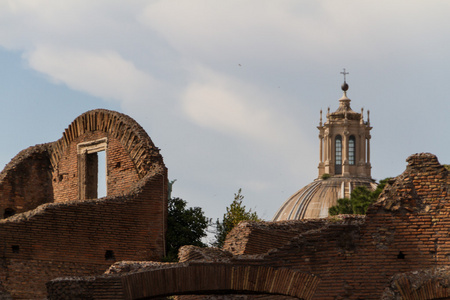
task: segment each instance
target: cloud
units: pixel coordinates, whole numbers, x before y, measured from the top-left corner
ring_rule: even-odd
[[[232,0],[219,2],[204,0],[179,1],[175,0],[153,1],[63,1],[48,0],[36,1],[23,0],[11,1],[0,0],[0,46],[27,52],[31,67],[55,80],[98,96],[122,100],[137,97],[130,89],[141,90],[142,82],[154,81],[149,86],[157,84],[151,74],[158,74],[159,84],[165,81],[171,88],[178,83],[192,82],[193,73],[183,62],[196,63],[238,78],[244,78],[248,81],[257,80],[253,72],[236,73],[229,68],[240,63],[256,68],[264,69],[267,74],[288,70],[298,73],[309,65],[334,65],[338,61],[368,61],[394,55],[401,59],[408,59],[417,53],[430,59],[438,60],[449,52],[450,45],[447,39],[435,37],[450,35],[450,23],[445,13],[450,5],[447,1],[424,2],[419,0],[409,1],[346,1],[321,0],[312,2],[292,0],[266,1],[254,0],[244,1]],[[73,75],[63,74],[62,68],[70,63],[65,61],[59,69],[54,64],[60,56],[68,58],[66,54],[71,52],[79,55],[78,59],[92,59],[106,71],[105,60],[113,61],[139,80],[125,92],[127,80],[119,82],[112,77],[110,83],[93,87]],[[118,84],[118,92],[113,95],[109,90]],[[81,68],[76,68],[81,77],[86,77]],[[51,52],[56,58],[46,57],[45,52]],[[102,55],[110,56],[101,62]],[[100,79],[106,83],[109,76]]]
[[[289,138],[285,135],[289,135],[292,131],[293,125],[284,117],[278,113],[274,107],[275,103],[271,103],[263,93],[255,90],[250,82],[241,83],[232,78],[226,76],[203,67],[204,68],[196,68],[198,71],[191,82],[187,87],[181,98],[182,106],[184,111],[190,120],[200,126],[212,129],[230,135],[270,144],[271,143],[285,144]]]
[[[376,58],[382,58],[397,53],[398,57],[403,57],[402,53],[419,52],[425,49],[434,50],[419,37],[445,32],[450,33],[449,21],[446,15],[450,5],[447,1],[439,1],[425,2],[417,0],[413,1],[346,1],[324,0],[311,2],[291,0],[269,1],[252,0],[248,1],[233,0],[218,2],[203,0],[179,1],[173,0],[153,1],[147,6],[140,18],[141,22],[164,37],[170,45],[190,58],[195,58],[210,62],[225,61],[244,61],[265,60],[266,66],[311,61],[326,64],[350,55],[354,59],[370,61]],[[449,46],[444,38],[436,46]],[[436,43],[435,39],[431,37],[430,42]]]
[[[98,97],[106,99],[112,99],[120,101],[136,101],[145,97],[153,91],[159,88],[160,83],[150,75],[138,69],[133,62],[127,61],[118,54],[112,51],[102,52],[90,52],[78,49],[68,49],[56,48],[49,46],[39,46],[33,51],[28,53],[27,57],[30,67],[46,75],[56,83],[63,83],[73,89],[85,92]]]

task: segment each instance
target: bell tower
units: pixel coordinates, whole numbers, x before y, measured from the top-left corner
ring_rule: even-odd
[[[377,186],[376,182],[371,178],[370,147],[371,129],[368,110],[366,121],[363,117],[363,108],[359,114],[350,108],[351,100],[347,97],[348,85],[345,78],[348,73],[345,69],[341,72],[344,76],[344,82],[342,86],[343,95],[339,100],[339,107],[335,112],[331,112],[329,107],[326,116],[326,122],[322,121],[322,111],[320,111],[319,133],[320,149],[318,171],[318,177],[314,181],[300,189],[284,202],[275,215],[272,221],[312,219],[328,217],[330,207],[335,206],[340,198],[350,198],[353,190],[361,185],[373,191]]]
[[[354,112],[349,105],[351,101],[347,96],[347,92],[349,87],[346,81],[346,75],[350,74],[344,70],[340,73],[344,75],[344,82],[341,87],[343,91],[343,95],[339,100],[339,106],[337,110],[331,113],[329,107],[326,116],[327,120],[322,124],[322,109],[320,112],[319,132],[320,150],[318,171],[319,179],[325,174],[338,177],[362,177],[371,178],[370,149],[371,129],[369,116],[371,112],[367,111],[367,122],[363,118],[363,108],[361,108],[361,113]]]

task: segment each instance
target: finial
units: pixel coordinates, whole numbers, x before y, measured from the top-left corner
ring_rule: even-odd
[[[320,126],[322,126],[322,108],[320,111]]]
[[[361,108],[361,115],[360,120],[360,124],[363,124],[363,114],[364,108]]]
[[[340,74],[343,74],[344,78],[344,83],[341,85],[341,89],[345,92],[347,91],[349,87],[347,83],[346,82],[346,75],[350,73],[345,71],[347,70],[344,68],[343,67],[343,72],[340,72]]]
[[[367,113],[367,123],[370,124],[370,110],[368,110]]]
[[[327,118],[330,113],[330,107],[328,107]]]

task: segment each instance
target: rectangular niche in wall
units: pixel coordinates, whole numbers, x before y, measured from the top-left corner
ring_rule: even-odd
[[[95,199],[101,197],[106,196],[107,192],[107,179],[106,160],[107,138],[103,138],[97,140],[81,143],[77,145],[78,163],[78,182],[79,198],[80,200],[89,199]]]

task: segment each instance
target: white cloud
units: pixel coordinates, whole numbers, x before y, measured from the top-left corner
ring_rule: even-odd
[[[67,49],[55,48],[47,46],[40,46],[35,50],[31,52],[27,55],[30,66],[34,69],[49,76],[54,82],[63,83],[73,89],[83,91],[98,97],[108,99],[112,99],[120,101],[135,101],[140,100],[159,87],[160,83],[150,75],[138,69],[133,62],[127,61],[118,54],[110,51],[99,53],[95,53],[77,49]]]
[[[416,53],[437,60],[448,53],[450,46],[446,39],[435,37],[450,35],[450,23],[445,13],[450,6],[449,2],[436,0],[427,2],[401,0],[394,2],[386,0],[374,1],[332,0],[308,1],[286,0],[272,1],[250,0],[246,1],[232,0],[219,2],[204,0],[179,1],[175,0],[151,1],[90,1],[20,0],[12,1],[0,0],[0,45],[29,53],[30,66],[54,79],[101,97],[111,98],[110,88],[118,82],[112,78],[110,83],[92,87],[73,75],[61,78],[63,65],[71,65],[67,62],[57,69],[54,63],[60,57],[66,57],[68,52],[81,52],[80,56],[91,56],[101,66],[100,57],[106,53],[110,60],[119,61],[118,57],[133,66],[125,68],[140,78],[153,81],[151,74],[158,74],[159,80],[171,85],[176,81],[192,82],[193,73],[179,61],[189,61],[231,74],[223,67],[238,63],[252,64],[270,71],[290,68],[299,70],[310,63],[328,65],[342,60],[353,61],[388,57],[394,53],[398,58],[407,59]],[[124,86],[128,81],[123,81],[119,92],[112,95],[116,99],[135,97],[130,90],[140,86],[139,81],[126,92]],[[70,73],[80,72],[80,77],[86,77],[81,68],[74,68]],[[45,52],[51,51],[55,58],[44,58]],[[232,76],[250,76],[243,72]]]
[[[183,97],[183,102],[184,108],[188,116],[196,123],[205,127],[213,128],[220,131],[231,131],[232,134],[242,135],[262,140],[266,135],[272,132],[264,132],[270,122],[270,114],[266,111],[256,107],[251,107],[242,99],[242,95],[235,94],[220,87],[211,85],[197,83],[193,83],[187,89]]]
[[[393,54],[393,48],[399,57],[403,57],[402,52],[421,51],[430,47],[418,36],[424,37],[427,32],[431,33],[444,31],[449,35],[450,29],[447,14],[450,5],[449,1],[394,1],[345,1],[325,0],[312,2],[292,0],[268,1],[255,0],[245,1],[233,0],[218,2],[203,0],[180,1],[174,0],[154,1],[146,7],[140,20],[150,28],[160,33],[175,49],[189,57],[210,61],[266,60],[266,65],[313,60],[317,63],[328,63],[349,55],[355,59],[371,61],[375,58],[382,58]],[[436,46],[448,46],[447,42],[442,39]]]
[[[275,109],[276,103],[270,103],[263,93],[253,88],[251,83],[247,82],[245,83],[239,82],[222,74],[203,68],[197,68],[199,71],[182,95],[182,102],[183,108],[188,117],[195,123],[201,126],[213,129],[234,136],[238,136],[269,144],[275,143],[285,145],[289,139],[289,135],[295,130],[293,124]]]

